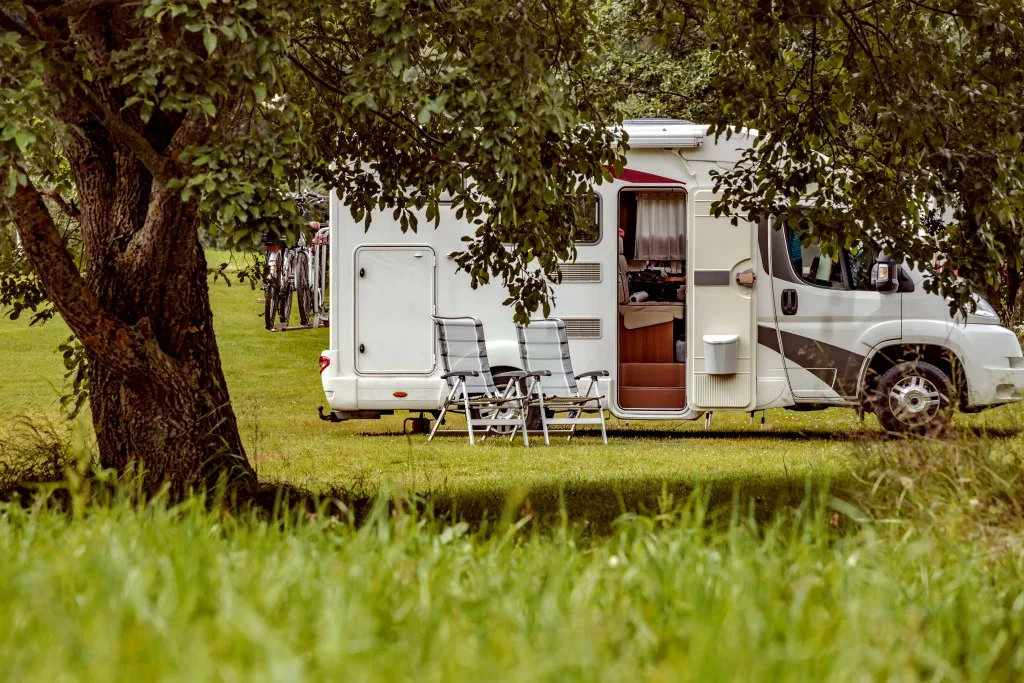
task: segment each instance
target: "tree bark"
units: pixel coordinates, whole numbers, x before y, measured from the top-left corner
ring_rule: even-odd
[[[89,362],[90,400],[101,465],[125,474],[142,474],[145,491],[153,492],[166,485],[173,499],[224,480],[230,485],[254,485],[256,477],[246,458],[219,358],[209,302],[205,259],[195,230],[195,215],[171,193],[155,192],[146,216],[160,215],[182,231],[171,243],[138,249],[131,257],[110,263],[102,274],[90,267],[91,286],[80,276],[39,194],[30,183],[5,202],[15,220],[26,254],[59,312],[86,347]],[[87,244],[87,251],[93,258],[100,256],[95,244]]]

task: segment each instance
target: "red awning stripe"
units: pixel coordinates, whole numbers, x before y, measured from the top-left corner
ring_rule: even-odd
[[[635,183],[660,184],[673,184],[686,185],[685,181],[670,178],[642,171],[626,168],[619,173],[614,175],[615,178],[624,182]]]

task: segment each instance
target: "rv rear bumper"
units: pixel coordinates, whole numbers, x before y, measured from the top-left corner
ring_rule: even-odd
[[[444,383],[442,379],[429,377],[377,377],[355,376],[330,376],[322,375],[322,383],[328,404],[332,410],[343,411],[366,410],[436,410],[440,408]]]

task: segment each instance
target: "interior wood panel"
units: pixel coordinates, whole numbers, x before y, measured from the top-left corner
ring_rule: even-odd
[[[686,365],[682,363],[622,363],[619,367],[619,385],[625,387],[658,387],[681,388],[686,386],[685,373]]]
[[[631,330],[627,330],[622,323],[621,315],[619,321],[619,363],[672,363],[674,359],[673,323],[669,322]]]

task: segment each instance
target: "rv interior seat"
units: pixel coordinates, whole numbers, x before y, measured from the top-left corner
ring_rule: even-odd
[[[618,236],[618,271],[617,275],[618,293],[618,304],[627,304],[630,296],[628,282],[628,263],[624,253],[624,245],[623,236]]]

